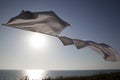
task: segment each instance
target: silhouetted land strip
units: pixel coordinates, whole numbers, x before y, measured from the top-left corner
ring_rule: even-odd
[[[100,74],[88,76],[79,76],[65,77],[60,76],[62,77],[57,77],[55,78],[49,77],[41,80],[120,80],[120,72],[114,72],[112,73]]]

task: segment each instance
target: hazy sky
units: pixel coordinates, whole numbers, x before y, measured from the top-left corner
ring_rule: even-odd
[[[113,47],[114,48],[120,53],[120,6],[120,0],[0,0],[0,24],[5,23],[12,17],[16,16],[17,15],[22,11],[20,10],[29,10],[34,12],[37,11],[48,11],[50,10],[55,11],[58,16],[64,20],[71,24],[71,26],[66,28],[61,34],[62,35],[72,38],[87,40],[92,40],[98,42],[106,43]],[[88,48],[80,49],[81,50],[76,49],[74,45],[68,46],[63,46],[63,45],[60,40],[54,37],[42,34],[40,34],[39,38],[44,39],[46,39],[41,43],[38,41],[34,41],[32,35],[36,34],[33,32],[16,29],[0,25],[0,69],[48,69],[46,70],[54,69],[52,70],[61,69],[79,70],[84,69],[120,69],[120,62],[110,62],[104,61],[102,57],[99,54],[92,50]],[[38,46],[33,42],[36,42],[39,46],[39,48],[34,46]],[[31,39],[33,40],[32,42],[31,43]]]

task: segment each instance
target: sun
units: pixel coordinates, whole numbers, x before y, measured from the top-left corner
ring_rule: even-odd
[[[29,39],[29,43],[30,47],[35,48],[33,49],[43,48],[47,46],[47,39],[44,34],[37,33],[34,33],[30,34],[28,41]]]

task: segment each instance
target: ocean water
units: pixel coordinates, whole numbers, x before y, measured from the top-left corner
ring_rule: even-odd
[[[51,78],[57,77],[64,76],[62,77],[75,76],[87,76],[97,74],[105,73],[116,72],[120,72],[120,70],[0,70],[0,80],[24,80],[25,78],[29,78],[29,80],[41,80],[45,78],[46,77],[53,77]]]

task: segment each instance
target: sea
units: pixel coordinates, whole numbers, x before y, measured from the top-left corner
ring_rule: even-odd
[[[107,73],[116,72],[120,72],[120,69],[116,69],[114,70],[0,70],[0,80],[41,80],[45,78],[52,77],[52,78],[61,77],[61,76],[64,77],[79,76],[87,76],[99,74]]]

